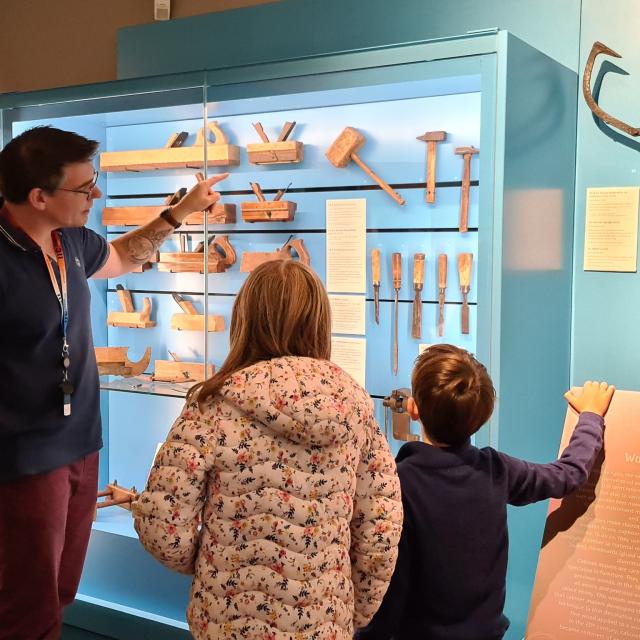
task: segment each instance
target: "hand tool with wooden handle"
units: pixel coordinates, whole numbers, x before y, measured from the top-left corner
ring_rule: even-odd
[[[470,166],[472,155],[479,153],[477,148],[472,146],[468,147],[459,147],[455,149],[455,153],[463,156],[464,165],[463,166],[463,174],[461,192],[460,216],[459,223],[459,231],[464,232],[468,231],[468,212],[470,188]]]
[[[444,324],[444,315],[445,295],[447,283],[447,254],[440,254],[438,258],[438,303],[439,307],[438,320],[438,336],[443,336]]]
[[[261,189],[260,185],[257,183],[250,182],[249,184],[250,184],[252,190],[260,202],[265,202],[265,198]]]
[[[469,334],[469,314],[468,295],[470,288],[473,255],[470,253],[463,253],[458,255],[458,271],[460,288],[463,298],[461,314],[461,334]]]
[[[259,122],[255,123],[253,123],[253,126],[264,143],[269,143],[270,141],[268,137],[263,128],[262,124]]]
[[[116,292],[122,308],[123,312],[131,313],[135,311],[130,292],[124,288],[121,284],[116,284]]]
[[[282,142],[287,140],[296,124],[296,121],[290,122],[287,121],[283,126],[281,131],[277,139],[278,142]]]
[[[436,147],[437,143],[445,140],[447,135],[445,131],[432,131],[416,138],[427,143],[427,164],[426,187],[426,203],[435,203],[436,164]]]
[[[183,146],[188,137],[188,132],[184,131],[180,131],[182,132],[177,132],[172,135],[167,142],[165,146],[167,148],[177,148]]]
[[[193,253],[204,253],[205,246],[210,246],[212,242],[213,242],[215,238],[215,234],[211,234],[213,235],[210,235],[206,242],[203,240],[199,242],[198,243],[193,250]]]
[[[421,292],[423,288],[424,278],[424,273],[425,253],[414,253],[413,274],[413,282],[415,295],[413,305],[412,328],[412,337],[416,339],[421,339],[422,309]]]
[[[185,299],[184,297],[177,293],[171,293],[174,300],[186,314],[191,315],[198,315],[198,312],[194,305],[191,301]]]
[[[372,281],[374,296],[374,315],[376,324],[379,324],[379,307],[380,277],[380,263],[381,253],[379,249],[373,249],[371,253]]]
[[[274,202],[279,201],[288,190],[292,183],[291,182],[283,189],[279,189],[276,193],[273,199]]]
[[[325,154],[327,158],[336,168],[345,168],[351,159],[387,193],[401,206],[406,201],[383,180],[378,176],[358,157],[357,153],[364,144],[365,140],[364,136],[358,131],[351,127],[346,127],[334,142]]]
[[[394,293],[394,335],[393,358],[393,374],[397,376],[398,366],[398,315],[399,295],[402,279],[402,258],[400,253],[394,252],[392,255],[392,273]]]

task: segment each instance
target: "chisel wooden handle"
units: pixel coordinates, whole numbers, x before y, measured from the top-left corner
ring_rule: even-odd
[[[380,265],[381,253],[379,249],[372,249],[371,254],[372,280],[374,285],[379,285],[381,280],[380,279]]]
[[[447,254],[440,254],[438,258],[438,286],[441,290],[446,288],[447,284]]]
[[[135,311],[135,309],[132,300],[131,293],[122,286],[118,284],[116,287],[116,291],[123,311],[131,313]]]
[[[438,259],[438,336],[443,336],[444,330],[444,316],[445,294],[447,283],[447,254],[439,254]]]
[[[425,253],[414,253],[413,280],[414,288],[418,289],[418,286],[421,290],[424,282],[424,273]]]
[[[472,261],[473,255],[470,253],[463,253],[458,255],[458,270],[460,287],[464,294],[469,291],[471,280]]]
[[[463,302],[461,312],[461,334],[469,334],[469,314],[468,295],[470,287],[472,263],[472,253],[463,253],[458,256],[458,268],[460,287],[463,299]]]
[[[402,278],[402,260],[401,253],[394,252],[392,255],[392,266],[393,288],[397,290],[401,288]]]
[[[399,291],[401,287],[402,277],[402,263],[401,254],[395,251],[392,255],[392,272],[394,292],[394,334],[393,357],[393,374],[397,376],[398,368],[398,303]]]

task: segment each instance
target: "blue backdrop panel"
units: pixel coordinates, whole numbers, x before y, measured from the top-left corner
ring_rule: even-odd
[[[154,614],[174,621],[175,626],[186,628],[185,615],[191,581],[191,577],[172,572],[159,563],[143,550],[138,540],[130,537],[93,530],[80,586],[80,593],[87,594],[106,602],[122,605],[139,610],[140,614]]]

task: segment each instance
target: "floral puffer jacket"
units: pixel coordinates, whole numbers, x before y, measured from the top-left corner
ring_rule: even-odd
[[[403,516],[395,462],[373,416],[372,401],[353,379],[331,362],[299,357],[285,357],[255,364],[232,375],[203,414],[193,405],[185,407],[158,453],[145,490],[134,505],[135,526],[145,548],[170,569],[195,574],[186,616],[195,639],[310,640],[351,639],[354,628],[366,625],[380,605],[394,569]]]

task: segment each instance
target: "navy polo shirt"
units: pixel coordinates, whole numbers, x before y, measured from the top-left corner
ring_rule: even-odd
[[[71,416],[63,416],[62,373],[62,343],[61,312],[41,250],[25,233],[11,224],[0,212],[0,379],[0,482],[7,482],[28,475],[49,471],[70,463],[101,448],[102,440],[99,400],[99,380],[91,332],[90,311],[90,294],[87,279],[100,269],[108,257],[109,246],[104,238],[85,227],[63,229],[61,235],[67,270],[69,315],[68,336],[70,359],[69,379],[74,387]],[[54,271],[59,282],[60,275],[57,265],[52,261]]]

